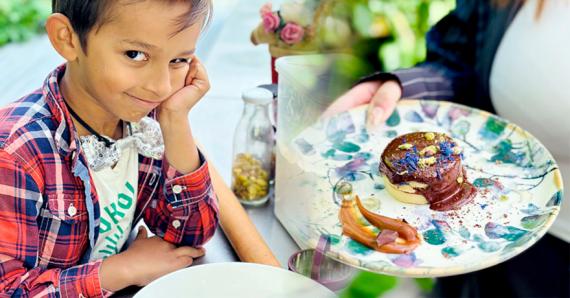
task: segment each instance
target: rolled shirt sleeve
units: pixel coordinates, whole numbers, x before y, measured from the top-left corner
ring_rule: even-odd
[[[175,244],[192,246],[197,247],[201,246],[211,238],[218,226],[218,214],[219,210],[216,196],[213,190],[207,162],[200,151],[200,167],[189,174],[181,174],[171,167],[165,159],[163,163],[163,170],[160,188],[156,200],[145,214],[145,221],[153,231],[167,241]]]

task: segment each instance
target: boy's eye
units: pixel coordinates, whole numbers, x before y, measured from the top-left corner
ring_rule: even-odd
[[[128,58],[134,61],[141,62],[143,61],[147,61],[148,59],[147,55],[144,52],[131,50],[130,51],[126,51],[125,54]]]
[[[171,64],[177,64],[181,63],[188,64],[190,61],[190,59],[184,58],[177,58],[170,61]]]

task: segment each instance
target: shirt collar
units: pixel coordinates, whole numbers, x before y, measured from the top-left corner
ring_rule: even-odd
[[[50,73],[44,82],[42,90],[45,99],[51,113],[56,121],[57,127],[54,137],[55,144],[60,154],[67,156],[78,149],[79,142],[76,130],[68,110],[64,102],[63,95],[60,89],[60,82],[66,70],[66,65],[63,64]],[[76,159],[78,154],[75,154]]]

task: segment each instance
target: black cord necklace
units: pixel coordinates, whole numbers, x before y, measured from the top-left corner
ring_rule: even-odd
[[[108,149],[113,143],[114,145],[114,142],[109,140],[109,139],[102,136],[98,133],[92,128],[83,120],[78,116],[76,112],[72,109],[66,101],[64,101],[66,106],[73,118],[74,118],[86,129],[98,139],[99,141],[104,142],[105,145]]]

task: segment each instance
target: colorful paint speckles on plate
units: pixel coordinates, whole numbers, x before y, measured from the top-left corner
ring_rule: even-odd
[[[330,255],[345,263],[372,271],[401,276],[447,276],[479,270],[502,262],[524,251],[544,235],[558,213],[562,198],[562,182],[556,163],[545,147],[529,133],[503,119],[478,110],[446,102],[405,100],[401,102],[384,127],[375,131],[365,129],[365,107],[360,107],[327,120],[323,120],[306,129],[287,146],[278,143],[278,165],[276,199],[276,214],[299,245],[314,248],[320,236],[325,235],[331,239]],[[444,132],[456,139],[464,151],[464,162],[469,180],[477,187],[478,193],[474,201],[459,210],[444,212],[433,211],[427,206],[406,204],[395,200],[385,190],[378,168],[379,157],[386,145],[396,136],[415,131],[431,131]],[[334,190],[339,181],[349,181],[367,208],[382,215],[404,219],[417,228],[422,236],[422,243],[412,254],[396,255],[376,252],[342,235],[338,215],[340,201]]]

